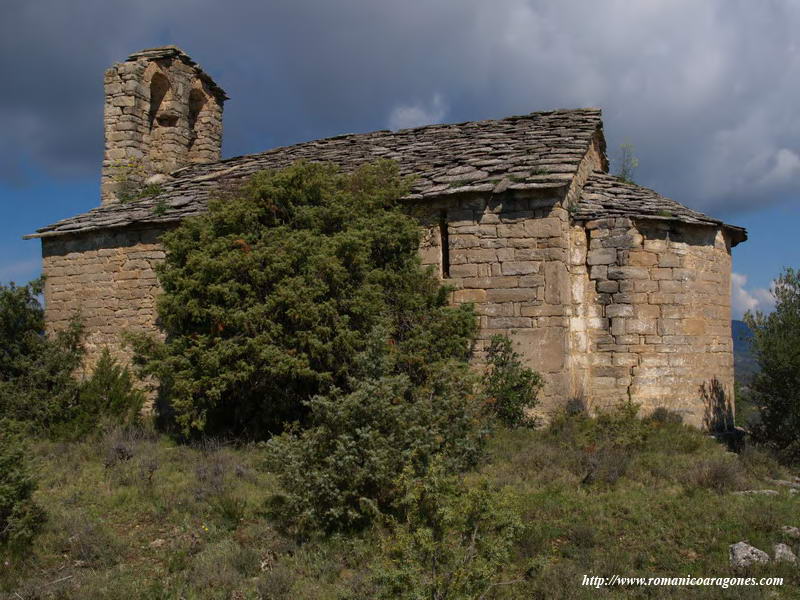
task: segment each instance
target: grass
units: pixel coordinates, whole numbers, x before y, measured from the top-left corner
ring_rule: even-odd
[[[32,456],[40,482],[35,498],[48,512],[48,522],[27,555],[8,558],[0,568],[1,598],[186,598],[293,598],[314,599],[375,597],[368,566],[380,546],[373,532],[299,542],[282,535],[265,511],[268,498],[277,489],[274,477],[263,469],[262,450],[256,445],[236,447],[212,441],[194,446],[178,445],[154,433],[113,430],[94,440],[71,443],[38,442]],[[496,588],[496,598],[787,598],[796,597],[800,570],[778,565],[764,567],[753,575],[785,577],[783,587],[619,588],[602,591],[579,585],[584,575],[731,577],[727,546],[742,539],[772,554],[772,544],[783,541],[781,526],[800,525],[800,497],[783,490],[775,497],[732,495],[735,490],[771,487],[765,480],[790,476],[761,451],[749,449],[737,457],[703,434],[666,418],[644,422],[597,422],[579,415],[562,419],[549,429],[500,430],[491,441],[487,463],[466,478],[469,486],[486,479],[513,490],[528,528],[515,546],[515,558],[502,575],[502,580],[522,579],[518,584]]]

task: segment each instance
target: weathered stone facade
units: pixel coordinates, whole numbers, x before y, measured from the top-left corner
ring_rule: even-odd
[[[237,184],[259,169],[283,167],[298,159],[332,161],[347,169],[383,156],[397,160],[403,173],[418,175],[407,200],[420,217],[424,235],[420,254],[454,290],[453,303],[474,302],[481,324],[475,359],[480,362],[492,334],[509,334],[528,364],[546,376],[541,409],[544,413],[580,396],[595,410],[628,400],[642,404],[645,412],[661,406],[681,412],[689,422],[701,426],[704,410],[699,387],[716,378],[729,395],[733,387],[730,299],[731,247],[747,238],[744,231],[682,206],[648,189],[608,176],[599,110],[541,112],[502,120],[343,136],[182,169],[166,177],[161,195],[131,203],[109,202],[83,215],[41,229],[46,280],[46,315],[50,328],[62,327],[77,309],[87,320],[90,359],[105,346],[124,356],[118,334],[132,330],[156,331],[155,300],[159,290],[154,267],[164,257],[158,236],[182,219],[204,211],[208,195],[219,184]],[[193,154],[185,139],[141,135],[141,143],[119,146],[127,152],[145,148],[156,171],[176,164],[214,160],[220,146],[213,136],[207,154]],[[198,70],[177,54],[164,64],[163,48],[132,55],[131,67],[111,69],[116,73],[137,73],[132,81],[141,81],[152,64],[196,78]],[[151,106],[152,86],[129,88],[135,106]],[[116,99],[124,88],[106,88],[113,106],[127,106]],[[107,111],[107,138],[120,129]],[[184,116],[191,99],[176,92],[185,104],[174,112]],[[168,208],[164,213],[152,210],[158,201]],[[213,83],[205,76],[199,80],[213,92]],[[113,139],[109,147],[128,138]]]
[[[164,253],[159,240],[163,228],[109,230],[101,234],[59,237],[45,240],[43,244],[43,271],[45,275],[46,320],[50,329],[62,329],[77,312],[84,319],[87,331],[86,345],[88,363],[94,363],[103,347],[107,347],[119,358],[127,358],[120,336],[123,331],[142,331],[157,332],[155,321],[155,301],[159,288],[154,266],[163,259]]]
[[[173,46],[134,53],[125,62],[116,64],[106,71],[104,79],[105,97],[104,117],[105,145],[101,189],[102,203],[118,201],[120,187],[138,188],[152,175],[167,174],[192,163],[206,163],[219,160],[222,140],[222,110],[226,95],[185,53]]]

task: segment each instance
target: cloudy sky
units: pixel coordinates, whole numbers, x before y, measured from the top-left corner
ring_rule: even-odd
[[[226,90],[224,156],[230,156],[342,133],[491,118],[557,108],[601,106],[611,161],[624,141],[633,144],[640,164],[634,179],[689,206],[749,229],[750,240],[734,249],[734,316],[746,309],[769,309],[769,284],[784,266],[800,267],[800,245],[796,231],[800,207],[800,4],[791,0],[247,0],[125,0],[1,0],[0,5],[0,195],[4,217],[0,223],[0,281],[26,281],[39,273],[39,242],[20,240],[23,233],[99,205],[99,173],[102,151],[102,70],[142,48],[175,43],[186,51]]]

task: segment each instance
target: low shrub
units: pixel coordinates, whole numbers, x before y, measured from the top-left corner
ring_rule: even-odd
[[[663,425],[680,425],[683,421],[683,416],[679,413],[665,407],[657,407],[648,417],[649,421]]]
[[[446,365],[426,386],[415,387],[405,375],[394,375],[362,380],[353,384],[354,392],[315,397],[309,404],[312,426],[305,431],[290,433],[274,438],[268,443],[270,467],[277,473],[285,494],[274,499],[272,509],[297,533],[306,533],[314,529],[329,530],[358,528],[367,524],[375,514],[395,511],[401,495],[399,477],[407,468],[416,473],[423,472],[433,457],[438,457],[451,473],[476,464],[481,454],[487,429],[472,389],[472,379],[465,364]]]
[[[534,426],[537,422],[531,414],[537,403],[537,396],[543,385],[542,379],[538,373],[522,365],[519,354],[513,350],[511,339],[506,336],[497,335],[492,337],[487,353],[488,370],[484,376],[484,390],[487,408],[499,421],[510,427],[523,426]]]
[[[65,538],[63,551],[79,566],[86,567],[109,567],[118,563],[122,556],[123,548],[116,534],[105,524],[86,514],[74,514],[68,516],[59,524]]]
[[[291,593],[296,577],[293,571],[280,562],[268,569],[259,579],[257,585],[257,591],[262,598],[269,600],[285,600],[291,597]]]
[[[146,429],[140,426],[129,426],[125,427],[117,425],[109,428],[103,433],[99,440],[100,451],[107,476],[113,484],[123,486],[134,486],[145,492],[151,492],[155,483],[157,473],[161,466],[162,456],[160,452],[156,433],[152,430]]]
[[[145,400],[144,392],[137,387],[133,376],[127,366],[120,365],[111,355],[108,349],[104,348],[90,376],[81,386],[79,396],[79,407],[73,420],[75,432],[88,432],[96,428],[104,419],[116,425],[133,426],[140,424],[142,408]]]
[[[419,478],[407,470],[401,479],[404,495],[400,503],[401,517],[388,520],[388,529],[383,538],[381,555],[373,565],[374,581],[378,590],[378,597],[392,600],[483,598],[495,587],[519,583],[519,576],[502,580],[503,569],[510,561],[514,543],[524,528],[511,492],[492,489],[485,483],[467,489],[458,478],[450,475],[438,465],[433,465],[429,471]]]
[[[27,460],[27,453],[21,437],[12,432],[13,427],[7,422],[0,422],[0,544],[16,549],[26,546],[34,537],[45,520],[45,513],[31,498],[37,485]]]
[[[689,485],[709,489],[719,493],[723,493],[739,489],[744,481],[739,460],[734,456],[725,455],[712,457],[700,460],[690,467],[685,476],[684,482]]]

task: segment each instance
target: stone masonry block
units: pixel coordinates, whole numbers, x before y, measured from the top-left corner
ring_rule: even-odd
[[[502,271],[504,275],[526,275],[539,272],[539,262],[523,261],[520,262],[506,262],[502,263]]]
[[[487,291],[482,289],[462,289],[453,291],[453,302],[458,303],[473,302],[477,303],[486,301],[487,297]]]
[[[627,279],[649,279],[649,274],[647,269],[643,267],[624,266],[622,267],[609,267],[608,272],[608,279],[614,280]]]
[[[615,263],[617,259],[617,250],[613,248],[600,248],[589,251],[587,259],[587,265],[609,265]]]

